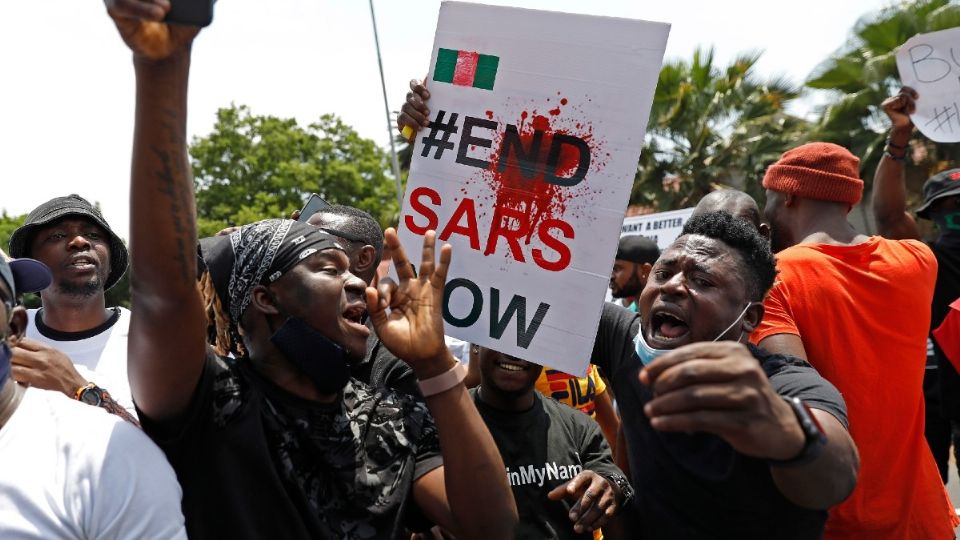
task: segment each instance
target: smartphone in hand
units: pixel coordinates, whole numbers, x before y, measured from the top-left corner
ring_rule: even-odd
[[[314,192],[308,200],[304,207],[301,209],[298,221],[305,223],[312,216],[316,213],[330,207],[331,205],[317,194]]]
[[[177,24],[205,27],[212,23],[213,15],[213,10],[214,0],[171,0],[171,8],[166,17],[165,22]]]

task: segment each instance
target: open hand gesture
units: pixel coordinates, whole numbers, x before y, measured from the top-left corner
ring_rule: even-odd
[[[114,21],[123,40],[132,50],[136,58],[155,61],[166,59],[183,50],[188,48],[199,31],[197,27],[167,24],[163,21],[170,9],[170,0],[105,0],[107,11]]]
[[[382,279],[378,288],[368,287],[366,291],[368,312],[377,334],[386,347],[398,357],[410,364],[421,380],[441,373],[449,369],[455,361],[446,348],[443,331],[442,306],[445,281],[451,258],[452,247],[447,243],[441,248],[439,264],[435,264],[436,231],[428,231],[424,237],[419,275],[416,275],[393,227],[385,231],[385,245],[391,249],[394,263],[400,283],[398,285],[389,279]]]

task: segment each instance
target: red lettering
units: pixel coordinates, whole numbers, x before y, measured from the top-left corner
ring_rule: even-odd
[[[496,252],[498,242],[498,238],[502,237],[507,240],[508,246],[514,259],[520,262],[526,262],[520,244],[519,239],[527,235],[528,221],[522,212],[512,208],[496,206],[494,213],[492,227],[487,243],[484,255],[489,255]],[[518,223],[518,228],[513,230],[504,223],[504,219]]]
[[[443,202],[439,192],[431,188],[422,186],[415,189],[410,193],[409,204],[410,211],[404,218],[404,224],[413,234],[424,235],[429,230],[439,230],[439,239],[444,242],[457,235],[467,238],[471,250],[482,251],[487,256],[497,253],[501,238],[507,241],[508,256],[521,263],[528,262],[523,248],[535,231],[541,246],[530,249],[531,262],[547,271],[558,272],[567,268],[572,263],[572,252],[566,240],[575,239],[575,232],[571,224],[561,219],[553,218],[542,218],[533,223],[521,209],[505,206],[495,206],[490,230],[484,246],[478,224],[476,204],[472,198],[462,198],[448,220],[441,224],[437,211]]]
[[[538,236],[541,242],[546,246],[552,248],[560,257],[555,261],[550,261],[545,258],[542,250],[535,248],[532,251],[532,256],[535,263],[542,268],[549,271],[560,271],[566,268],[570,264],[572,255],[568,246],[558,239],[549,234],[550,229],[554,228],[561,232],[563,238],[570,239],[574,239],[574,231],[571,225],[564,221],[556,219],[545,219],[540,224],[538,231]]]
[[[436,230],[438,226],[438,216],[434,211],[423,204],[419,199],[423,196],[428,197],[431,203],[436,206],[441,205],[441,198],[438,192],[432,189],[425,187],[419,187],[412,191],[409,200],[410,206],[412,210],[417,212],[428,219],[428,223],[424,226],[420,226],[415,223],[412,215],[408,214],[405,218],[405,226],[412,232],[419,235],[425,235],[428,230]]]
[[[479,251],[480,247],[477,219],[473,200],[469,198],[464,198],[453,213],[448,223],[440,234],[439,237],[441,241],[447,241],[452,234],[458,234],[468,238],[472,249]],[[460,221],[466,215],[466,225],[461,226]]]

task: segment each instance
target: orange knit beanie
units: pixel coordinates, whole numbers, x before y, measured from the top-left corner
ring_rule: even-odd
[[[812,142],[785,152],[779,160],[768,168],[762,183],[764,188],[795,195],[804,198],[847,203],[852,206],[857,204],[862,196],[864,184],[859,177],[859,159],[843,147],[832,143]]]

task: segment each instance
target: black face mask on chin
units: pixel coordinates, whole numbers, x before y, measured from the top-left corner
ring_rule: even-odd
[[[323,335],[298,317],[286,316],[285,322],[273,332],[270,341],[299,369],[312,380],[318,391],[324,394],[335,394],[344,388],[350,377],[349,365],[345,349]],[[268,325],[273,329],[268,318]]]

